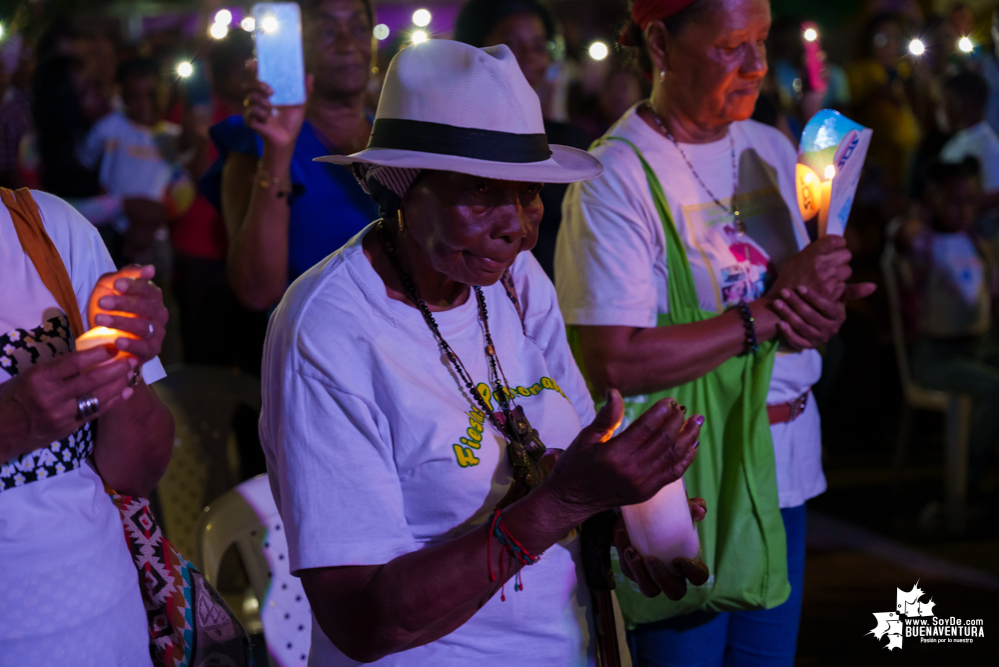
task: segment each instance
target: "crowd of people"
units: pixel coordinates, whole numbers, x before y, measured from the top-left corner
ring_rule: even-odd
[[[252,35],[234,26],[221,40],[199,40],[199,75],[182,81],[173,74],[179,44],[151,37],[128,46],[60,19],[35,37],[8,28],[0,45],[0,494],[0,665],[156,665],[135,568],[111,494],[149,496],[171,458],[172,418],[149,386],[166,375],[161,361],[236,367],[262,378],[263,412],[240,441],[245,477],[266,472],[287,531],[290,570],[302,579],[314,617],[309,665],[616,664],[618,613],[630,627],[620,646],[636,665],[793,665],[802,604],[806,502],[824,491],[820,406],[812,389],[824,374],[823,351],[876,285],[851,280],[856,262],[896,247],[915,378],[926,387],[970,394],[976,403],[970,445],[973,482],[993,462],[999,437],[999,359],[992,326],[999,281],[999,20],[957,3],[943,16],[923,17],[916,2],[873,2],[854,60],[838,66],[820,48],[814,24],[772,17],[768,0],[631,0],[614,55],[594,74],[557,51],[559,23],[542,0],[467,0],[449,38],[401,47],[386,68],[374,67],[376,8],[370,0],[302,0],[307,102],[274,107],[269,85],[256,79]],[[814,237],[802,220],[795,186],[798,138],[809,119],[822,108],[834,108],[874,131],[846,236]],[[700,552],[667,561],[637,549],[618,508],[649,500],[682,476],[691,497],[681,512],[699,526]],[[591,537],[601,531],[615,545],[619,613],[594,581]],[[118,329],[115,344],[77,352],[75,343],[89,326]],[[996,50],[975,26],[990,26]]]

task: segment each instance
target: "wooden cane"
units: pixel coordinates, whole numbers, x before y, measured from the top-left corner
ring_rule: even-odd
[[[592,517],[583,524],[581,533],[581,553],[585,579],[593,602],[594,622],[597,640],[598,659],[601,667],[621,667],[621,657],[614,614],[612,594],[615,584],[610,555],[613,527],[617,519],[615,512],[608,510]]]

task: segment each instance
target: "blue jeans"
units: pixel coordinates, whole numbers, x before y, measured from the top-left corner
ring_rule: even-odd
[[[734,612],[698,612],[653,623],[639,625],[627,635],[635,667],[792,667],[795,659],[797,636],[801,612],[805,549],[805,505],[781,510],[786,533],[788,572],[791,589],[790,597],[782,604],[772,609]]]

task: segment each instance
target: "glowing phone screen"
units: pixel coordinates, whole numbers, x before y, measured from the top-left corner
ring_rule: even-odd
[[[292,2],[254,4],[252,11],[255,22],[254,35],[257,64],[257,75],[259,80],[269,85],[274,92],[269,101],[276,106],[291,106],[304,104],[306,97],[301,22],[299,4]]]

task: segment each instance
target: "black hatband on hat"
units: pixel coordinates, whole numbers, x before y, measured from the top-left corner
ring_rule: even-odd
[[[519,163],[543,162],[549,159],[552,154],[545,134],[520,134],[473,128],[467,128],[438,123],[405,119],[382,118],[375,120],[368,148],[393,149],[448,155],[496,162]]]

